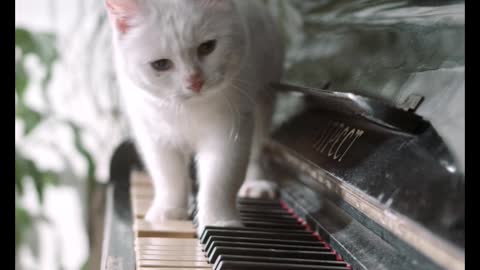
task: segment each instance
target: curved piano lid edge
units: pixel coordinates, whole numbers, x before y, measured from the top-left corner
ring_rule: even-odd
[[[337,107],[333,109],[349,114],[360,116],[370,120],[372,122],[390,129],[415,134],[423,132],[430,124],[420,116],[413,112],[402,109],[390,102],[367,96],[360,95],[349,92],[343,92],[319,89],[284,83],[275,83],[270,86],[278,92],[289,93],[299,93],[307,95],[316,99],[316,101],[328,106],[328,103],[337,102],[343,105],[339,108]]]
[[[465,269],[465,251],[455,246],[446,240],[437,236],[413,220],[397,212],[374,199],[352,185],[338,179],[329,172],[310,162],[301,158],[299,154],[284,146],[271,140],[266,145],[266,151],[270,152],[269,156],[273,158],[276,163],[301,171],[314,180],[314,182],[308,181],[302,178],[300,181],[314,189],[319,190],[323,190],[327,189],[328,193],[333,193],[349,205],[389,231],[398,238],[411,246],[439,265],[446,269],[461,270]]]

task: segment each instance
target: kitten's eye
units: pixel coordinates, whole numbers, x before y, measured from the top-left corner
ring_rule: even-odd
[[[173,67],[173,63],[171,60],[167,59],[159,59],[161,60],[157,60],[151,63],[151,67],[157,71],[166,71],[172,68]]]
[[[206,56],[210,54],[215,50],[217,41],[215,40],[211,40],[201,44],[198,48],[198,55],[204,57],[202,56]]]

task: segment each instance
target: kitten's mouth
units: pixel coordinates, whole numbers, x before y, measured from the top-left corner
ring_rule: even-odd
[[[199,99],[204,97],[211,91],[206,91],[202,89],[203,90],[197,93],[193,92],[189,92],[181,94],[176,97],[177,101],[184,102],[191,101],[189,100]]]
[[[183,94],[185,95],[179,95],[177,98],[177,100],[181,102],[185,102],[190,100],[196,97],[198,95],[187,94]]]
[[[210,96],[218,92],[217,90],[217,86],[221,85],[221,80],[217,80],[215,81],[211,80],[213,81],[207,81],[204,85],[200,91],[196,92],[186,89],[183,93],[176,96],[177,100],[181,102],[186,102],[191,100],[200,99]]]

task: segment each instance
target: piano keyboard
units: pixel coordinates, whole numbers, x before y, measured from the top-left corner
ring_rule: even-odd
[[[134,218],[135,248],[137,270],[163,270],[172,269],[179,270],[184,269],[247,270],[301,270],[319,269],[332,270],[344,270],[353,269],[335,251],[285,204],[279,201],[246,199],[238,199],[238,205],[241,218],[244,228],[231,228],[207,227],[201,235],[197,238],[195,226],[195,216],[196,210],[192,209],[193,221],[171,221],[156,225],[150,224],[143,219],[153,197],[153,190],[148,177],[139,173],[132,173],[131,189],[132,207]]]

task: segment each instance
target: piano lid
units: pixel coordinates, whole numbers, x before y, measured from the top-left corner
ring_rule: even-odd
[[[372,97],[345,92],[339,92],[282,84],[274,84],[275,89],[280,91],[303,94],[309,95],[310,100],[309,104],[313,103],[316,106],[354,116],[358,116],[367,118],[371,121],[387,128],[395,129],[400,132],[408,132],[414,134],[423,132],[429,125],[423,118],[413,113],[405,113],[404,109],[397,108],[395,105],[387,101],[376,99]],[[422,101],[420,100],[415,104],[414,109]],[[407,110],[412,111],[408,107]]]
[[[304,161],[326,172],[339,181],[353,187],[385,209],[389,209],[405,216],[461,249],[464,249],[465,233],[465,186],[464,177],[448,148],[429,122],[412,112],[403,110],[391,104],[368,97],[354,94],[298,87],[284,84],[274,86],[283,93],[277,108],[276,119],[277,124],[273,133],[273,143],[287,150]]]

